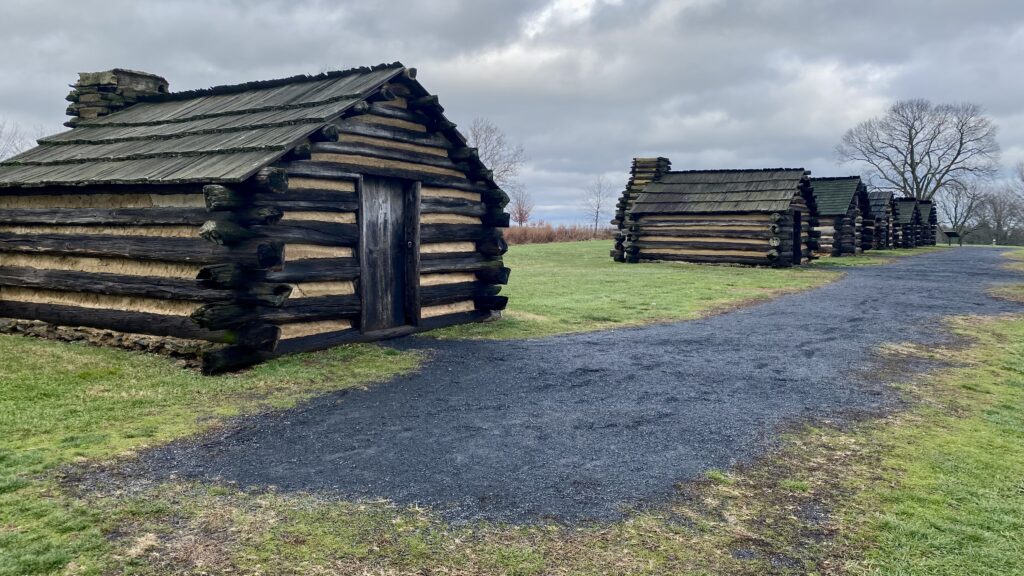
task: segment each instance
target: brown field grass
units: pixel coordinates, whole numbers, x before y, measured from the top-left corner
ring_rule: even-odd
[[[504,231],[504,237],[509,245],[536,244],[604,239],[611,240],[615,231],[611,227],[601,228],[595,231],[593,227],[575,224],[554,226],[548,223],[541,221],[536,223],[523,226],[512,226]]]

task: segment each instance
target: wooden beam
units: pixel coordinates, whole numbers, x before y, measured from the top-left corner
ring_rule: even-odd
[[[348,123],[341,127],[341,135],[348,134],[383,138],[416,145],[449,149],[453,146],[445,137],[436,133],[426,133],[393,127],[362,123]]]
[[[405,220],[403,224],[404,230],[403,236],[408,246],[405,265],[405,282],[406,290],[404,296],[405,312],[408,323],[413,326],[418,325],[420,319],[421,301],[421,293],[420,278],[421,270],[420,253],[421,187],[420,182],[413,182],[407,188],[404,195],[404,208],[403,212]]]
[[[357,142],[343,142],[321,143],[313,147],[314,154],[322,153],[327,154],[355,155],[425,165],[440,168],[465,172],[468,167],[457,165],[448,158],[430,154],[394,148],[383,147]]]
[[[288,188],[288,173],[284,169],[273,167],[263,167],[251,178],[252,186],[258,191],[281,194],[287,192]]]
[[[200,208],[117,208],[107,209],[85,208],[39,208],[37,209],[0,209],[0,223],[9,224],[95,225],[188,225],[201,226],[209,217],[207,211]]]
[[[207,288],[192,280],[157,277],[131,276],[115,274],[0,266],[0,285],[53,290],[129,296],[174,300],[184,300],[205,302],[212,301],[228,301],[235,299],[235,292],[231,290]]]
[[[479,217],[483,216],[487,211],[487,205],[480,201],[474,201],[461,198],[429,196],[422,197],[422,214],[452,214]]]
[[[0,317],[32,319],[64,326],[83,326],[125,332],[220,342],[231,342],[234,338],[232,334],[222,331],[207,330],[196,325],[186,316],[173,316],[147,313],[47,304],[26,303],[0,300]]]
[[[84,256],[115,257],[150,261],[183,262],[202,264],[215,264],[231,262],[249,265],[258,268],[275,268],[283,263],[283,242],[276,240],[255,240],[230,248],[220,246],[198,239],[146,237],[119,237],[60,235],[34,235],[0,234],[0,251]]]
[[[354,246],[358,244],[359,238],[359,224],[349,224],[328,222],[284,220],[277,224],[269,226],[256,225],[249,227],[251,231],[279,241],[293,243],[314,244],[326,246]]]
[[[354,280],[359,277],[360,269],[357,257],[349,258],[333,258],[302,260],[288,260],[282,270],[269,272],[265,275],[268,281],[277,282],[298,282]]]

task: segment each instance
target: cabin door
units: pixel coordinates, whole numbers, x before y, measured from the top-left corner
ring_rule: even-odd
[[[793,211],[793,227],[792,250],[792,263],[795,265],[801,265],[802,261],[803,244],[802,243],[802,216],[800,211]]]
[[[361,272],[362,332],[373,332],[418,323],[418,183],[384,177],[364,177],[361,188],[360,220],[361,224],[360,252]]]

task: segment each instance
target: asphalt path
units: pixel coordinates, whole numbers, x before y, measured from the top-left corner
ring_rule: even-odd
[[[291,410],[244,419],[212,435],[175,443],[142,455],[146,475],[159,478],[172,476],[236,483],[247,487],[325,493],[347,499],[379,499],[431,507],[450,520],[529,522],[547,518],[568,522],[615,519],[632,508],[655,505],[671,497],[676,484],[756,459],[771,449],[780,432],[803,420],[848,419],[883,412],[899,404],[888,380],[915,370],[911,363],[878,378],[876,347],[887,342],[935,343],[950,338],[940,319],[951,315],[1020,312],[1024,307],[987,296],[986,289],[997,283],[1024,281],[1024,276],[1000,267],[1006,261],[996,249],[962,248],[904,258],[892,264],[848,269],[845,278],[827,286],[701,320],[524,341],[440,341],[412,337],[390,344],[403,349],[429,349],[431,358],[420,371],[362,390],[343,391],[323,396]]]

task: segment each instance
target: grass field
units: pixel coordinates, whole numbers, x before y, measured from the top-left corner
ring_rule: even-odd
[[[177,481],[153,483],[97,474],[141,449],[208,430],[232,416],[285,407],[324,391],[371,384],[416,367],[422,358],[373,345],[351,346],[276,360],[239,375],[203,378],[156,356],[0,335],[0,576],[31,574],[488,574],[737,574],[843,572],[854,574],[1024,574],[1020,553],[1024,542],[1024,318],[962,319],[953,326],[971,345],[963,349],[927,351],[932,356],[957,359],[958,365],[904,386],[912,407],[891,417],[841,429],[817,428],[793,432],[773,457],[745,470],[710,471],[705,481],[681,486],[674,502],[611,524],[581,526],[447,525],[428,510],[395,507],[385,502],[346,502]],[[632,282],[635,290],[670,291],[684,278],[694,285],[669,298],[671,314],[700,314],[719,306],[829,280],[836,272],[751,270],[725,267],[618,265],[597,260],[598,246],[585,243],[566,246],[527,246],[508,255],[520,280],[509,289],[524,301],[519,313],[549,314],[545,320],[523,318],[513,330],[496,323],[481,328],[531,335],[638,322],[638,318],[596,319],[606,302],[593,303],[594,317],[579,325],[568,321],[596,292],[588,283],[607,277],[613,285]],[[925,351],[894,345],[886,351],[897,362]],[[581,274],[555,281],[556,260]],[[708,287],[725,280],[732,282],[731,301]],[[602,270],[594,274],[572,257],[573,248]],[[659,306],[643,318],[651,321],[673,317]]]
[[[875,265],[892,263],[900,258],[934,252],[948,249],[948,246],[930,246],[911,249],[896,249],[880,251],[871,250],[854,257],[845,256],[836,258],[826,257],[814,261],[813,266],[830,268]]]
[[[512,269],[509,285],[501,292],[511,297],[501,322],[458,326],[431,333],[438,338],[527,338],[628,326],[660,321],[693,319],[716,311],[822,285],[839,277],[834,271],[813,269],[778,269],[732,266],[711,266],[682,263],[645,263],[628,265],[615,262],[609,257],[610,241],[598,241],[513,246],[505,257],[506,265]]]

